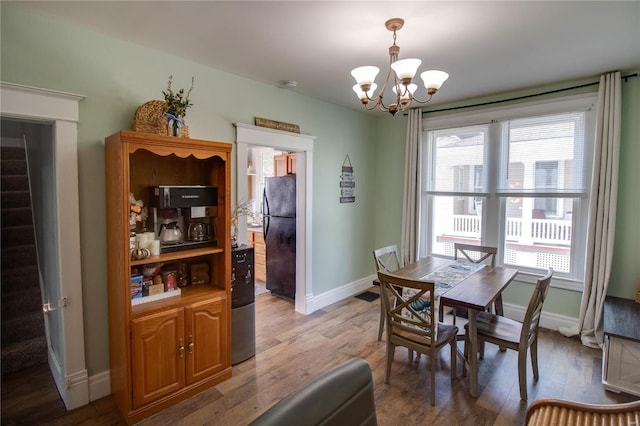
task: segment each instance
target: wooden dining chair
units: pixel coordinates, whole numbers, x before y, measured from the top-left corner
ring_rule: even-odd
[[[387,344],[385,378],[384,383],[389,383],[391,368],[397,346],[402,346],[430,357],[430,365],[431,405],[435,405],[435,370],[439,351],[448,344],[450,345],[451,359],[451,375],[452,381],[456,376],[456,360],[457,354],[456,341],[457,327],[440,323],[436,320],[435,295],[435,285],[433,281],[415,280],[408,279],[378,270],[378,277],[381,284],[382,302],[385,308],[387,331]]]
[[[477,323],[477,335],[480,357],[483,358],[485,341],[492,343],[501,347],[518,351],[518,371],[521,400],[527,401],[526,371],[527,353],[530,349],[534,379],[538,381],[539,375],[537,356],[537,349],[538,331],[542,307],[545,300],[553,273],[553,269],[549,268],[545,276],[537,280],[536,286],[530,300],[522,323],[505,317],[487,312],[479,312],[476,317]],[[469,340],[468,331],[468,325],[465,325],[466,335],[464,352],[465,356],[469,356],[468,349]]]
[[[472,245],[470,244],[454,243],[454,260],[464,259],[475,264],[486,263],[488,258],[488,264],[493,268],[495,267],[497,247]],[[499,297],[494,304],[494,310],[496,314],[503,315],[502,299]],[[452,316],[452,322],[455,326],[457,321],[456,322],[457,317],[461,315],[457,313],[455,308],[449,308]],[[458,341],[463,341],[465,338],[464,329],[460,326],[457,338]],[[442,306],[439,313],[439,320],[443,322],[445,310]],[[465,319],[466,315],[462,314]]]
[[[376,271],[390,272],[394,272],[402,266],[396,245],[392,245],[374,250],[373,253],[376,267]],[[380,316],[379,323],[378,340],[381,340],[385,322],[385,314],[384,307],[381,300],[380,307]]]

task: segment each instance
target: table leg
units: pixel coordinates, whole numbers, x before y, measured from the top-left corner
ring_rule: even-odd
[[[500,293],[496,299],[494,303],[496,314],[496,315],[503,316],[503,308],[502,293]],[[500,350],[501,352],[505,352],[507,348],[502,346],[500,346]]]
[[[478,354],[477,331],[476,317],[477,311],[469,308],[468,311],[468,323],[469,341],[470,345],[468,354],[467,354],[469,363],[470,377],[470,393],[472,397],[478,397]]]

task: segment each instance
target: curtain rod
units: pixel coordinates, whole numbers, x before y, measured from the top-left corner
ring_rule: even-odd
[[[565,88],[548,91],[535,94],[527,95],[511,98],[468,105],[453,107],[427,111],[423,111],[422,115],[430,113],[450,111],[455,110],[496,104],[518,100],[526,99],[534,97],[557,93],[591,86],[599,84],[599,79],[598,81]],[[620,77],[626,82],[630,78],[637,77],[639,73],[634,73]],[[406,112],[404,115],[408,115]]]

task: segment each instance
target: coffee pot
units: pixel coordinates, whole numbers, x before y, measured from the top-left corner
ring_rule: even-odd
[[[182,232],[179,227],[177,222],[171,222],[167,224],[161,224],[160,230],[159,234],[160,240],[163,244],[176,244],[182,241]]]
[[[189,226],[188,233],[188,239],[191,241],[207,241],[212,238],[211,225],[207,223],[203,222],[191,222]]]

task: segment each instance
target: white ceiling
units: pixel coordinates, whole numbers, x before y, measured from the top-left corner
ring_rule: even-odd
[[[457,1],[139,1],[118,2],[78,1],[62,2],[47,1],[43,2],[20,2],[42,12],[73,21],[97,31],[138,44],[169,52],[223,71],[277,86],[281,80],[295,80],[298,84],[295,92],[356,109],[362,109],[351,88],[354,83],[349,71],[359,65],[375,65],[381,68],[378,84],[386,72],[392,35],[384,26],[385,20],[395,17],[404,18],[405,26],[396,34],[401,58],[416,57],[423,60],[420,70],[440,69],[449,73],[450,77],[431,103],[438,104],[467,98],[576,79],[595,77],[604,72],[613,70],[636,71],[640,66],[640,1],[613,2],[575,1],[513,1],[509,2]]]

